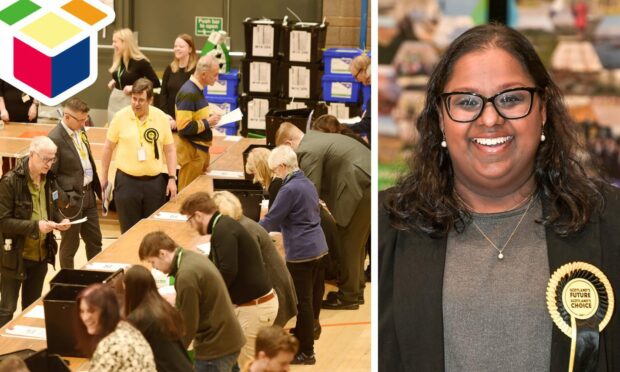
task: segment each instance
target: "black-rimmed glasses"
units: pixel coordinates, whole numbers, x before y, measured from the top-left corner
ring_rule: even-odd
[[[83,119],[80,119],[69,113],[65,111],[64,113],[81,124],[86,123],[88,122],[89,118],[87,117]]]
[[[461,123],[469,123],[479,118],[488,102],[491,102],[498,114],[505,119],[520,119],[529,115],[532,106],[534,94],[540,88],[532,87],[518,87],[505,90],[490,97],[486,97],[477,93],[469,92],[450,92],[441,94],[448,114],[453,121]]]

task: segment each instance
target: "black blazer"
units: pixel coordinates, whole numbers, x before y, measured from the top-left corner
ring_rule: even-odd
[[[51,170],[56,176],[58,185],[61,192],[61,199],[72,207],[79,206],[83,193],[84,172],[77,149],[76,149],[72,139],[59,121],[57,126],[47,135],[58,147],[56,155],[57,159]],[[89,159],[93,168],[93,180],[91,184],[96,195],[101,199],[101,187],[89,142],[85,140],[88,153]]]
[[[444,370],[444,356],[442,295],[443,275],[446,254],[447,238],[434,239],[419,231],[400,231],[392,227],[383,206],[384,192],[380,194],[379,235],[379,371],[425,371],[440,372]],[[602,333],[599,346],[599,360],[597,372],[620,371],[620,321],[618,296],[620,292],[620,190],[605,190],[606,208],[600,215],[595,215],[581,232],[563,238],[546,227],[546,238],[551,273],[564,264],[575,261],[588,262],[600,268],[610,281],[615,293],[615,310],[610,322]],[[567,372],[570,352],[570,340],[554,324],[552,336],[550,372]]]

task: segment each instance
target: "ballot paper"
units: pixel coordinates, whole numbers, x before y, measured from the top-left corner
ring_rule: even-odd
[[[42,319],[44,319],[44,307],[41,305],[37,305],[34,307],[24,315],[24,317]]]
[[[199,244],[195,247],[202,253],[206,255],[209,255],[211,248],[210,242],[205,242],[207,243]]]
[[[13,327],[5,330],[6,335],[11,336],[25,338],[37,339],[42,340],[46,340],[46,331],[44,327],[36,327],[20,325],[14,325]]]
[[[153,217],[156,219],[164,220],[183,221],[187,221],[187,216],[184,215],[179,213],[169,212],[159,212]]]
[[[242,111],[238,108],[236,109],[223,115],[218,123],[214,127],[216,128],[223,125],[235,122],[241,121],[243,117]]]
[[[239,142],[242,138],[241,136],[226,136],[224,139],[224,141],[235,142]]]
[[[77,220],[71,221],[67,223],[58,223],[58,225],[70,225],[79,224],[83,223],[87,221],[87,217],[83,217],[83,218]]]
[[[352,125],[357,123],[361,121],[361,118],[358,116],[355,117],[347,119],[343,119],[339,120],[341,124],[343,124]]]
[[[111,182],[109,182],[106,187],[103,191],[102,210],[102,215],[107,217],[109,209],[109,205],[113,197],[113,187]]]
[[[86,270],[103,271],[108,271],[115,272],[119,270],[120,269],[125,269],[129,268],[132,264],[122,263],[100,262],[91,262],[93,263],[88,263],[85,267]]]
[[[229,171],[217,170],[212,170],[207,173],[208,176],[215,178],[244,178],[244,173],[242,172]]]

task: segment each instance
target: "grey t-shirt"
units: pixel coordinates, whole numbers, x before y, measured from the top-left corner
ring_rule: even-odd
[[[510,241],[503,251],[503,259],[499,260],[497,251],[471,222],[462,233],[450,232],[448,239],[443,288],[443,307],[445,368],[446,372],[515,371],[548,371],[550,364],[552,321],[546,309],[546,286],[550,275],[544,226],[534,222],[542,216],[540,200],[534,200],[529,210]],[[473,214],[474,220],[485,234],[501,249],[513,231],[526,209],[527,205],[512,211],[489,214]]]

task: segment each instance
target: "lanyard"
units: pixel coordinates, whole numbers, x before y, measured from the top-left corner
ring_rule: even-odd
[[[124,72],[124,68],[123,70],[122,65],[119,64],[119,66],[117,70],[117,78],[119,85],[120,89],[122,89],[123,88],[121,82],[121,78]]]
[[[78,136],[77,132],[73,132],[73,135],[71,136],[72,140],[77,148],[79,153],[80,157],[85,160],[87,157],[87,156],[82,146],[81,139],[78,138],[76,141],[76,137],[78,137]]]
[[[181,249],[179,249],[179,253],[177,259],[177,272],[180,266],[181,261],[183,253],[183,250]]]
[[[212,227],[212,234],[214,233],[215,227],[220,218],[221,218],[222,214],[219,214],[219,215],[215,217]]]

